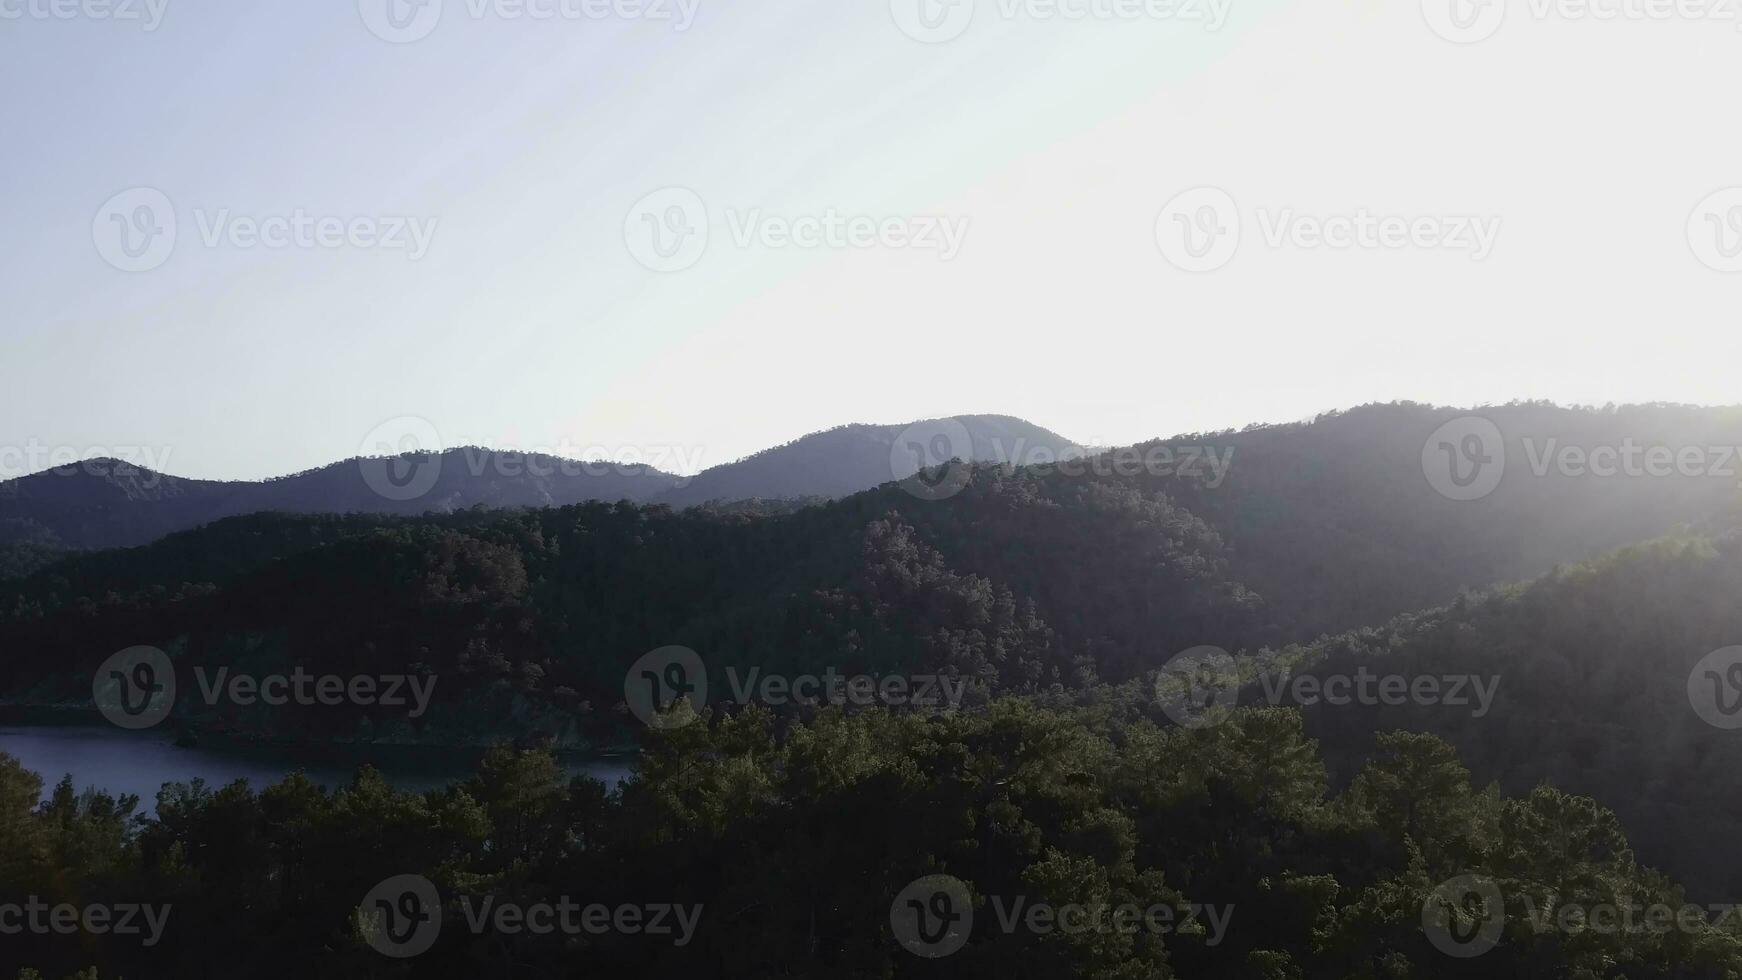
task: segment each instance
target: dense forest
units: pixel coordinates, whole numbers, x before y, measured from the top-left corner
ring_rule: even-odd
[[[174,904],[172,927],[153,949],[13,937],[42,976],[210,976],[242,968],[266,976],[568,975],[1194,977],[1742,977],[1738,924],[1720,906],[1742,894],[1742,854],[1728,806],[1742,790],[1742,748],[1688,704],[1705,657],[1742,642],[1742,545],[1734,474],[1605,479],[1532,468],[1549,446],[1738,444],[1742,415],[1667,405],[1581,411],[1527,403],[1482,410],[1505,438],[1506,479],[1480,500],[1451,500],[1424,479],[1424,440],[1458,413],[1405,403],[1119,450],[1080,465],[954,465],[947,495],[892,483],[836,500],[752,500],[682,509],[624,501],[408,515],[268,513],[229,518],[127,550],[66,553],[40,541],[0,551],[0,707],[91,717],[93,676],[117,651],[153,646],[172,664],[178,693],[165,724],[183,736],[497,746],[473,781],[424,795],[397,792],[366,771],[350,787],[170,787],[152,808],[61,785],[38,807],[38,776],[3,772],[5,888],[14,894]],[[355,913],[374,884],[400,874],[433,882],[451,927],[485,900],[664,903],[707,910],[682,946],[625,933],[536,936],[447,928],[414,969],[379,955]],[[410,677],[432,692],[427,712],[380,704],[270,705],[200,697],[205,677],[221,672]],[[838,705],[734,696],[750,672],[947,678],[961,696],[947,705]],[[1487,678],[1494,698],[1480,713],[1419,702],[1336,705],[1273,693],[1371,671],[1406,678]],[[1011,898],[1057,906],[1235,909],[1213,944],[1205,920],[1166,931],[1006,929]],[[1445,881],[1495,886],[1507,909],[1495,948],[1474,959],[1445,954],[1422,917]],[[910,883],[943,876],[975,924],[960,951],[934,961],[911,953],[890,906]],[[670,647],[691,650],[706,670],[706,698],[670,707],[683,727],[648,727],[629,701],[639,659]],[[1204,647],[1227,651],[1238,710],[1223,724],[1182,725],[1167,684],[1171,657]],[[1665,932],[1543,926],[1542,908],[1679,907],[1702,902],[1701,922]],[[619,790],[565,776],[548,753],[528,748],[638,747],[638,775]],[[1467,900],[1442,909],[1456,938],[1479,925]],[[1226,469],[1152,465],[1210,450]]]
[[[1344,792],[1328,794],[1325,768],[1294,710],[1242,709],[1226,724],[1194,730],[1168,725],[1137,699],[1111,690],[1095,705],[1065,709],[1015,697],[952,718],[829,710],[800,723],[754,708],[649,736],[637,778],[615,793],[588,779],[565,780],[546,753],[497,750],[468,782],[417,796],[396,792],[369,770],[331,793],[296,777],[270,788],[166,786],[153,819],[133,819],[139,800],[76,793],[63,783],[37,808],[38,778],[0,759],[0,890],[52,904],[146,906],[158,927],[76,943],[29,935],[7,937],[8,958],[45,976],[263,977],[694,976],[1151,978],[1732,977],[1742,971],[1742,933],[1725,911],[1692,907],[1666,878],[1638,866],[1617,819],[1595,802],[1543,786],[1511,799],[1473,784],[1451,748],[1431,735],[1387,735]],[[946,957],[904,945],[902,894],[940,874],[960,884],[964,925]],[[481,907],[564,905],[640,912],[628,929],[479,928]],[[366,900],[409,874],[429,884],[424,897],[392,907],[434,928],[394,935],[425,950],[411,959],[381,955],[382,931]],[[1560,909],[1676,909],[1675,928],[1558,927]],[[1476,878],[1495,890],[1493,906],[1446,901],[1446,883]],[[1010,909],[1060,909],[1061,929]],[[1121,907],[1146,910],[1142,920],[1103,913]]]

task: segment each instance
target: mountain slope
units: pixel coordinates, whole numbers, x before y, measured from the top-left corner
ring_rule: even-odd
[[[941,672],[965,678],[978,698],[1001,691],[1047,691],[1136,676],[1158,657],[1209,635],[1246,635],[1259,601],[1227,577],[1215,533],[1160,498],[1091,483],[1047,483],[1031,473],[982,466],[962,492],[946,501],[920,500],[894,485],[770,519],[597,503],[565,508],[410,518],[254,515],[171,536],[146,548],[77,556],[0,589],[0,689],[37,704],[77,703],[96,665],[116,650],[143,644],[171,650],[188,664],[268,663],[346,674],[430,669],[445,678],[429,740],[518,726],[550,712],[568,715],[555,726],[611,725],[609,713],[591,719],[575,705],[591,701],[598,712],[622,700],[625,670],[643,653],[672,644],[692,647],[717,671],[732,665],[787,672]],[[272,718],[278,734],[305,722],[343,733],[361,719],[329,710],[317,721],[287,711]],[[497,687],[519,707],[467,701]]]
[[[1264,596],[1278,622],[1304,637],[1376,623],[1399,614],[1447,602],[1462,590],[1539,576],[1558,563],[1588,559],[1689,526],[1727,525],[1742,499],[1742,409],[1662,405],[1576,409],[1533,403],[1461,409],[1403,403],[1366,406],[1296,424],[1253,427],[1243,431],[1180,437],[1140,448],[1210,446],[1234,455],[1222,483],[1143,476],[1132,483],[1160,491],[1217,530],[1227,544],[1233,575]],[[1504,446],[1495,445],[1497,487],[1479,499],[1450,500],[1427,477],[1427,465],[1445,466],[1429,443],[1444,438],[1442,427],[1473,416],[1490,421]],[[1598,475],[1603,450],[1638,447],[1636,474]],[[1653,461],[1697,452],[1705,469],[1682,474],[1678,463],[1660,471]],[[1583,467],[1560,462],[1570,450],[1574,460],[1596,453]]]
[[[680,478],[648,467],[579,462],[541,455],[463,448],[436,454],[414,454],[382,459],[355,459],[264,482],[192,480],[158,473],[115,460],[95,460],[0,483],[0,544],[31,543],[59,548],[94,549],[134,546],[226,517],[259,512],[414,514],[452,511],[481,506],[492,508],[561,506],[593,499],[644,501],[677,484]]]
[[[1017,463],[1046,462],[1080,450],[1074,443],[1052,431],[1011,416],[974,415],[900,425],[849,425],[813,434],[729,464],[708,469],[686,483],[659,496],[655,501],[681,508],[713,501],[804,498],[838,498],[913,475],[916,469],[912,443],[918,442],[927,465],[942,464],[955,457],[977,462]]]
[[[1075,448],[1061,436],[1021,420],[1002,416],[973,416],[905,426],[849,426],[818,433],[736,463],[711,469],[690,480],[644,466],[568,460],[550,456],[472,448],[380,458],[358,458],[263,482],[193,480],[157,473],[116,460],[93,460],[0,483],[0,546],[25,544],[58,549],[96,549],[134,546],[227,517],[261,512],[401,514],[444,513],[470,508],[561,507],[590,500],[654,502],[683,507],[704,503],[841,497],[912,475],[916,467],[902,459],[895,442],[903,435],[926,440],[928,453],[948,446],[936,463],[954,456],[990,461],[1052,459]]]
[[[1701,900],[1730,900],[1742,891],[1742,824],[1734,803],[1742,794],[1742,742],[1729,714],[1742,694],[1732,663],[1742,662],[1742,647],[1723,655],[1742,641],[1742,533],[1715,538],[1670,539],[1558,571],[1532,583],[1460,599],[1450,606],[1406,616],[1385,625],[1275,652],[1298,675],[1355,677],[1360,672],[1416,677],[1481,677],[1494,693],[1485,713],[1466,687],[1467,706],[1439,698],[1304,705],[1307,729],[1348,774],[1383,731],[1401,728],[1436,733],[1454,743],[1479,781],[1497,780],[1505,792],[1526,792],[1543,781],[1602,801],[1617,812],[1644,862],[1673,872]],[[1263,695],[1259,684],[1244,692],[1247,704]]]

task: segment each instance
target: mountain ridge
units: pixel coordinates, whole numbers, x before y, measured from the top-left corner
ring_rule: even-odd
[[[262,512],[409,515],[450,512],[472,508],[555,507],[595,500],[684,507],[758,500],[833,499],[912,475],[917,468],[895,458],[896,439],[911,432],[972,460],[1013,463],[1012,456],[1042,450],[1054,457],[1076,447],[1062,436],[1012,416],[968,415],[890,425],[858,423],[823,430],[686,478],[648,466],[474,446],[383,456],[359,456],[265,480],[212,480],[176,476],[110,457],[98,457],[0,482],[0,545],[86,550],[136,546],[229,517]],[[925,462],[945,463],[952,453]]]

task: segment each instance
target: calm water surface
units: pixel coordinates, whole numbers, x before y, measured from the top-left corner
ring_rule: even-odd
[[[376,767],[398,789],[415,791],[437,788],[474,775],[479,750],[399,746],[284,747],[218,742],[191,748],[176,747],[170,734],[130,732],[103,726],[0,726],[0,749],[43,777],[45,796],[64,775],[71,774],[76,789],[98,788],[114,794],[139,794],[142,812],[152,810],[157,792],[165,782],[189,782],[199,777],[214,789],[244,778],[257,792],[300,768],[312,780],[331,789],[348,784],[357,766],[366,762]],[[613,787],[629,775],[633,760],[627,757],[564,760],[569,771],[587,773]]]

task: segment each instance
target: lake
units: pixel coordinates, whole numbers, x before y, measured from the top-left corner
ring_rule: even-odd
[[[202,779],[214,790],[242,778],[257,792],[300,768],[315,782],[331,789],[348,784],[358,764],[371,763],[398,789],[416,791],[438,788],[473,775],[480,749],[442,749],[418,746],[342,746],[288,747],[222,742],[190,748],[177,747],[168,733],[130,732],[103,726],[0,726],[0,749],[43,777],[45,796],[69,772],[78,791],[94,787],[116,794],[139,794],[142,812],[150,812],[161,784]],[[588,774],[612,787],[630,775],[633,759],[628,757],[563,760],[570,772]]]

